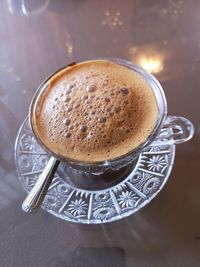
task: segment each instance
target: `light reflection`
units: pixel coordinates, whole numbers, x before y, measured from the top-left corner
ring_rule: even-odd
[[[50,0],[36,0],[32,1],[28,0],[7,0],[8,8],[9,12],[13,15],[14,14],[18,14],[20,15],[30,17],[28,16],[38,15],[44,12],[47,8],[50,2]]]
[[[67,51],[67,55],[70,59],[71,58],[73,57],[74,47],[72,41],[72,39],[70,33],[67,32],[66,37],[65,46]]]
[[[162,57],[156,56],[158,57],[149,57],[141,56],[141,58],[139,58],[138,64],[143,68],[149,72],[154,73],[158,73],[162,71],[164,66],[163,67],[163,62],[161,58]]]
[[[0,73],[1,71],[6,73],[14,79],[15,81],[20,82],[21,80],[21,78],[13,67],[9,66],[5,64],[1,65],[0,66]]]
[[[141,46],[132,46],[129,48],[129,52],[130,56],[132,62],[140,66],[149,72],[153,74],[159,74],[163,72],[165,67],[166,60],[168,56],[167,52],[165,47],[163,47],[163,44],[158,44],[156,45],[144,45],[140,47]]]
[[[123,21],[121,20],[120,11],[112,12],[111,12],[107,10],[104,13],[104,18],[101,22],[102,25],[107,26],[112,30],[118,27],[123,25]]]

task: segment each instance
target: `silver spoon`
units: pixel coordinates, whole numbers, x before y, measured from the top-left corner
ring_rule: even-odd
[[[60,162],[60,161],[53,157],[52,156],[44,169],[42,173],[39,177],[37,181],[34,186],[28,194],[23,203],[22,204],[22,210],[27,213],[32,213],[38,210],[40,207],[48,190],[49,186],[50,185],[56,171]]]

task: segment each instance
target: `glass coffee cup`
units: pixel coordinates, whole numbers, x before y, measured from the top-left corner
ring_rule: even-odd
[[[75,176],[81,173],[87,176],[93,176],[101,178],[102,176],[113,172],[117,177],[117,174],[120,170],[133,163],[140,153],[142,153],[153,141],[159,142],[161,145],[166,144],[177,144],[188,141],[193,136],[194,130],[192,123],[188,120],[182,117],[172,116],[167,116],[167,103],[165,95],[161,86],[154,76],[153,76],[140,67],[132,63],[125,60],[114,58],[98,58],[98,60],[107,60],[119,65],[121,65],[137,73],[143,77],[143,79],[147,81],[153,91],[157,101],[158,112],[156,124],[154,128],[147,139],[137,147],[129,152],[118,157],[107,160],[107,159],[97,162],[87,162],[76,160],[59,155],[50,149],[40,138],[35,128],[35,115],[38,110],[38,104],[41,98],[48,88],[50,79],[61,71],[67,67],[57,71],[41,84],[35,94],[31,103],[29,117],[31,127],[36,139],[43,149],[52,156],[48,165],[49,165],[43,178],[42,183],[36,183],[37,190],[43,188],[46,175],[52,177],[59,163],[62,162],[62,165],[72,168]],[[46,184],[46,189],[50,181]],[[33,193],[31,198],[28,200],[33,199]]]

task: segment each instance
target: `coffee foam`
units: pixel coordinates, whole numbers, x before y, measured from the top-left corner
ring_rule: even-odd
[[[43,95],[37,110],[34,127],[41,141],[53,152],[64,157],[87,162],[93,162],[116,158],[129,152],[137,147],[146,140],[151,133],[157,121],[158,109],[155,95],[145,80],[139,74],[120,65],[104,60],[94,60],[81,63],[68,67],[52,77],[50,80],[48,88]]]

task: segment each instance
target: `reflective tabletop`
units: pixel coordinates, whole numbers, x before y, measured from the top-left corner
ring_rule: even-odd
[[[107,1],[83,0],[5,0],[0,2],[0,159],[0,266],[11,267],[15,266],[82,267],[101,266],[118,267],[199,266],[200,262],[200,177],[199,173],[200,151],[200,130],[199,109],[200,91],[200,33],[199,29],[200,19],[200,2],[196,0],[187,1],[183,0],[128,0],[124,1],[116,0]],[[185,144],[177,145],[175,162],[169,179],[161,192],[149,205],[127,218],[106,224],[94,225],[84,225],[67,222],[53,216],[42,209],[33,215],[28,215],[22,212],[21,205],[26,195],[18,179],[14,159],[14,146],[18,129],[26,117],[33,94],[44,79],[52,73],[70,63],[93,57],[106,57],[122,58],[136,63],[155,75],[163,87],[167,98],[169,114],[184,116],[193,122],[195,129],[194,138]]]

